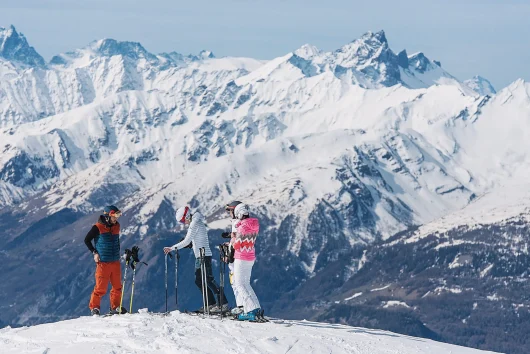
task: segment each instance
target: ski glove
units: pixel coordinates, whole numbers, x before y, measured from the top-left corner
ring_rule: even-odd
[[[139,247],[135,246],[131,249],[133,250],[126,249],[125,252],[126,258],[126,262],[130,265],[131,269],[135,270],[137,262],[138,263],[142,263],[147,266],[147,263],[139,261],[139,255],[138,257]]]
[[[230,232],[223,232],[221,235],[222,238],[227,238],[227,239],[231,238],[231,234],[233,233]]]
[[[130,263],[131,261],[132,255],[132,251],[128,249],[126,249],[125,252],[125,259],[126,263]]]
[[[139,248],[138,246],[134,246],[132,249],[131,253],[131,257],[134,262],[140,262],[138,254],[139,250]]]

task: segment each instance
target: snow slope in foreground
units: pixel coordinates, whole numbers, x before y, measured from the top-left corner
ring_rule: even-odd
[[[335,324],[330,324],[301,321],[282,321],[278,323],[257,324],[236,322],[229,320],[203,319],[176,312],[166,317],[145,313],[104,318],[82,317],[77,319],[31,327],[0,329],[0,352],[4,354],[39,353],[47,354],[124,353],[290,353],[346,353],[369,354],[406,354],[425,353],[434,354],[487,353],[482,351],[392,333],[384,331],[358,328]]]

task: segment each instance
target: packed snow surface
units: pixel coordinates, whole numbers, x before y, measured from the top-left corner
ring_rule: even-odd
[[[319,353],[394,354],[408,354],[425,353],[434,354],[487,353],[482,351],[392,333],[384,331],[305,321],[280,321],[260,324],[237,322],[230,320],[204,319],[180,313],[176,311],[164,316],[146,313],[101,318],[83,317],[77,319],[31,327],[13,328],[6,327],[0,330],[0,350],[2,354],[41,353],[51,354],[136,353],[274,353]]]

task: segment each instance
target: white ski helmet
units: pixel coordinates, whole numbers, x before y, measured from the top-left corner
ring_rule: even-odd
[[[187,206],[183,207],[180,207],[176,212],[176,218],[178,222],[183,224],[184,223],[191,220],[191,211],[189,207]]]
[[[236,206],[234,210],[234,214],[236,218],[241,220],[245,215],[249,216],[249,207],[247,204],[241,203]]]

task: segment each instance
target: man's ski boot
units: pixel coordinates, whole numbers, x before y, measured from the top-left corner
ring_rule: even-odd
[[[91,315],[94,316],[98,316],[100,315],[100,311],[99,308],[95,308],[91,309]]]
[[[126,314],[128,311],[123,307],[122,306],[120,311],[120,307],[117,307],[117,308],[113,310],[113,309],[110,310],[109,315],[124,314]]]
[[[229,311],[229,307],[227,303],[224,303],[220,308],[217,304],[209,306],[209,310],[211,314],[220,314],[221,312],[225,313]]]

